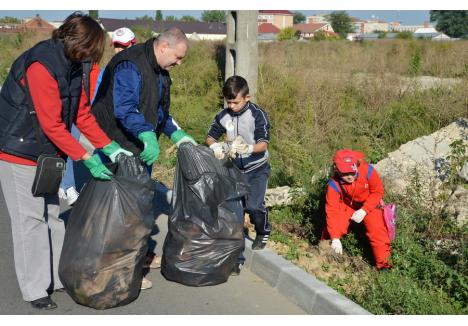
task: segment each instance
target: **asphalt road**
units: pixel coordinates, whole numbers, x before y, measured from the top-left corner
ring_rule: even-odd
[[[79,315],[106,314],[115,314],[196,315],[240,315],[271,314],[276,315],[305,314],[305,312],[282,296],[279,292],[272,288],[265,282],[247,269],[243,269],[241,275],[230,277],[227,283],[214,286],[204,287],[190,287],[166,280],[161,274],[159,270],[154,270],[146,276],[153,282],[153,289],[142,291],[137,299],[126,306],[100,311],[77,304],[64,292],[51,295],[58,305],[57,309],[46,311],[38,311],[22,299],[14,269],[11,229],[9,217],[2,193],[0,188],[0,314],[6,315],[15,314],[21,315],[30,314],[75,314]],[[167,217],[164,206],[160,212],[156,212],[159,231],[153,238],[157,242],[156,252],[161,255],[161,249],[167,229]],[[65,219],[69,215],[70,207],[62,206],[62,215]],[[162,202],[162,196],[158,196],[157,201]]]

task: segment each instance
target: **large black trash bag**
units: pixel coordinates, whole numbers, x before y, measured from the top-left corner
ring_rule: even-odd
[[[111,181],[102,181],[91,178],[86,184],[72,210],[66,230],[64,243],[59,266],[59,276],[67,292],[77,303],[97,309],[106,309],[127,304],[138,297],[142,278],[143,264],[146,258],[148,238],[154,224],[152,205],[154,193],[154,183],[138,159],[120,154],[117,164],[107,165],[115,174]]]
[[[200,286],[213,285],[226,282],[239,255],[244,250],[243,217],[242,199],[248,192],[248,187],[241,172],[228,160],[219,160],[215,158],[211,150],[203,146],[195,146],[189,143],[184,143],[179,147],[171,211],[168,224],[168,233],[164,242],[161,272],[169,280],[192,286]]]

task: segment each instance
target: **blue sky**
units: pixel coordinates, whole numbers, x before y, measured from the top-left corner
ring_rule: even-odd
[[[417,10],[349,10],[347,12],[352,16],[363,19],[369,19],[373,17],[386,21],[399,21],[403,24],[421,24],[425,21],[429,21],[429,11]],[[0,17],[9,16],[20,18],[31,17],[37,13],[46,20],[62,20],[73,11],[67,10],[48,10],[44,11],[38,10],[0,10]],[[146,10],[99,10],[99,16],[103,18],[125,18],[132,19],[136,17],[145,15],[154,16],[155,11]],[[202,10],[163,10],[163,16],[173,15],[179,17],[186,15],[190,15],[200,19]],[[332,12],[322,10],[318,11],[308,10],[300,10],[305,16],[321,13],[327,13]]]

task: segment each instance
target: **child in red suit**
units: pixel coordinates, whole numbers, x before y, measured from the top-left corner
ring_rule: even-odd
[[[370,242],[378,270],[391,268],[388,262],[390,254],[390,242],[383,217],[383,211],[379,206],[379,202],[383,198],[384,190],[382,183],[378,174],[372,166],[364,162],[364,153],[347,149],[343,149],[336,152],[333,159],[334,167],[334,175],[329,181],[326,196],[326,221],[328,234],[332,240],[331,246],[336,253],[342,254],[342,246],[340,238],[347,233],[351,221],[358,223],[364,222],[366,234]]]

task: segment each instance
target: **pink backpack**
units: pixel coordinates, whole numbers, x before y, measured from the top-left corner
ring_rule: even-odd
[[[392,203],[388,204],[385,204],[383,200],[380,200],[380,205],[383,210],[384,223],[385,223],[390,241],[393,241],[395,237],[396,233],[396,221],[397,209],[396,205]]]

